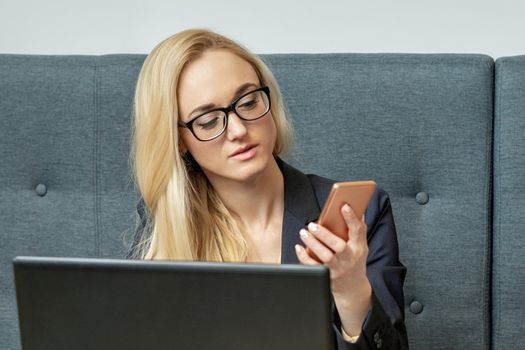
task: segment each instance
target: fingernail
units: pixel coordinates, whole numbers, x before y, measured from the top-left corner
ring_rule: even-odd
[[[300,233],[300,236],[304,239],[308,238],[309,236],[308,232],[304,229],[301,229],[299,233]]]
[[[295,249],[296,253],[300,253],[301,251],[300,246],[296,244],[295,247]]]
[[[317,231],[318,229],[318,225],[316,223],[312,222],[311,221],[308,225],[308,228],[312,231]]]
[[[351,211],[351,209],[349,205],[347,204],[346,203],[343,207],[343,211],[347,212],[345,213],[350,213]]]

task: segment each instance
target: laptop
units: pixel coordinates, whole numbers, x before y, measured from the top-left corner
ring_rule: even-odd
[[[311,350],[333,349],[335,342],[332,330],[331,304],[328,268],[320,266],[157,261],[38,257],[16,257],[13,261],[22,346],[22,350],[145,349],[165,349],[190,350],[209,349],[290,350],[294,349]]]

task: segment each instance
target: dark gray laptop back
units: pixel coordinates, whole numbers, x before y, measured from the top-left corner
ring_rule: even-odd
[[[213,349],[288,350],[293,349],[310,350],[333,349],[334,343],[331,327],[331,309],[328,269],[319,266],[242,264],[81,259],[18,257],[13,261],[14,267],[22,345],[24,350],[97,349],[174,349],[181,350]]]

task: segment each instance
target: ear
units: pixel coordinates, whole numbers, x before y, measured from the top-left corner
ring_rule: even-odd
[[[181,156],[185,156],[184,155],[187,151],[187,147],[185,146],[183,141],[180,139],[179,138],[178,146],[179,152]]]

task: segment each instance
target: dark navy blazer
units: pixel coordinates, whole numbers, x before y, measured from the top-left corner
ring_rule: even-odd
[[[367,315],[362,328],[362,333],[357,343],[353,344],[345,342],[340,330],[342,325],[332,299],[332,308],[334,312],[333,328],[336,336],[338,349],[408,349],[408,343],[404,319],[404,304],[403,285],[407,269],[399,262],[397,236],[390,201],[386,192],[380,189],[376,189],[365,213],[365,220],[368,227],[367,237],[369,250],[367,261],[367,275],[372,287],[372,308]],[[281,263],[293,264],[299,262],[294,249],[295,244],[302,244],[299,234],[300,229],[306,226],[309,222],[317,220],[334,181],[314,175],[306,175],[278,158],[277,162],[283,174],[284,180],[284,213],[282,235],[282,246]],[[128,257],[132,256],[133,248],[141,240],[146,219],[144,203],[141,199],[136,207],[141,218],[141,224],[136,233],[133,246]]]

